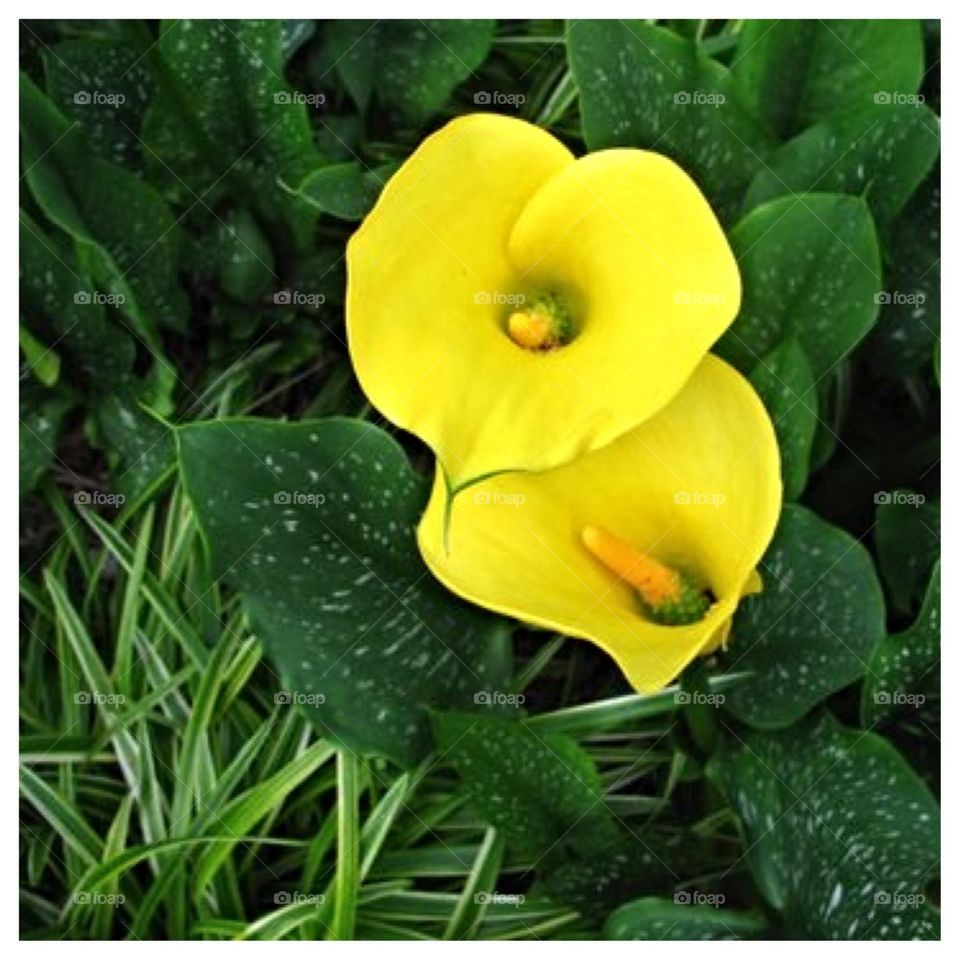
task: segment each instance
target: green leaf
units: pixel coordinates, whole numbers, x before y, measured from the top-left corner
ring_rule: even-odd
[[[228,215],[220,225],[219,234],[220,258],[220,283],[224,292],[243,303],[252,303],[272,288],[276,288],[279,279],[274,270],[274,260],[272,250],[253,217],[243,209]]]
[[[768,902],[782,912],[788,937],[798,939],[937,939],[939,919],[926,902],[926,891],[936,876],[940,856],[939,811],[932,795],[890,744],[875,734],[844,728],[826,714],[778,734],[753,732],[713,758],[708,773],[719,782],[744,824],[747,863]]]
[[[864,726],[872,726],[904,708],[922,706],[930,696],[939,697],[939,676],[940,638],[941,609],[940,566],[938,561],[932,572],[923,606],[914,624],[904,632],[884,637],[874,650],[864,683],[861,702],[861,717]]]
[[[872,367],[884,375],[901,378],[920,371],[929,364],[940,341],[940,272],[940,172],[938,167],[916,193],[894,226],[886,244],[887,268],[886,288],[880,296],[882,306],[879,320],[866,345],[865,352]]]
[[[61,358],[57,351],[39,342],[22,323],[19,328],[19,347],[29,370],[43,386],[49,388],[54,386],[59,379],[61,364]]]
[[[105,383],[116,389],[130,380],[135,354],[134,340],[121,326],[106,319],[105,306],[91,296],[86,296],[92,285],[76,263],[71,252],[58,246],[24,211],[20,213],[20,306],[32,329],[49,342],[56,342],[56,350],[65,358],[64,373],[67,380],[77,386],[102,392]]]
[[[279,20],[183,20],[163,21],[155,49],[150,51],[159,81],[158,95],[147,117],[144,136],[159,174],[167,178],[172,188],[184,193],[185,203],[209,214],[224,191],[243,196],[263,222],[289,231],[289,240],[305,248],[312,236],[313,214],[291,200],[279,186],[278,181],[298,182],[323,159],[316,148],[306,105],[323,103],[323,94],[296,91],[284,78],[283,25]]]
[[[570,738],[558,734],[540,733],[522,720],[453,712],[434,714],[434,727],[439,750],[460,774],[468,799],[484,819],[504,835],[508,848],[535,861],[569,852],[586,858],[617,842],[618,834],[615,822],[603,801],[602,787],[593,762]]]
[[[934,165],[940,149],[939,119],[923,104],[872,104],[841,115],[830,117],[810,127],[780,148],[751,183],[745,202],[747,210],[780,196],[814,191],[848,193],[865,198],[877,223],[885,224],[896,218]]]
[[[99,438],[109,455],[113,483],[117,492],[132,501],[152,487],[170,468],[177,458],[171,429],[144,411],[129,392],[107,395],[95,408],[94,412]]]
[[[753,670],[756,677],[732,688],[725,703],[736,716],[757,727],[784,727],[796,721],[820,701],[863,675],[873,648],[885,632],[883,598],[870,556],[861,544],[801,506],[787,505],[771,546],[760,566],[763,592],[744,599],[736,616],[729,652],[730,670]]]
[[[772,143],[741,107],[723,66],[701,53],[697,44],[665,29],[634,20],[582,20],[571,23],[567,33],[568,60],[579,91],[583,136],[590,150],[621,146],[648,148],[670,156],[691,173],[714,204],[727,214],[736,207],[754,172],[762,166]]]
[[[604,936],[610,940],[730,940],[755,939],[765,928],[764,918],[758,914],[737,912],[710,905],[699,905],[690,899],[690,894],[680,893],[671,901],[653,897],[639,899],[623,905],[611,914],[605,923]]]
[[[803,346],[818,381],[848,354],[873,326],[877,316],[877,293],[881,286],[880,257],[875,229],[865,201],[848,195],[814,194],[776,199],[751,211],[731,230],[730,241],[740,265],[743,281],[743,302],[737,319],[717,345],[717,352],[743,371],[752,370],[757,361],[793,333]]]
[[[877,501],[875,537],[879,568],[893,606],[902,613],[909,614],[914,611],[921,598],[932,567],[940,553],[940,500],[927,500],[921,495],[905,490],[881,491],[876,496]]]
[[[98,291],[77,291],[90,301],[104,295],[132,320],[142,338],[156,353],[160,347],[155,327],[165,325],[183,328],[187,314],[186,299],[178,281],[181,233],[164,199],[139,176],[86,152],[78,122],[70,123],[26,75],[21,75],[20,92],[21,133],[24,176],[45,215],[74,239],[80,264],[103,288]]]
[[[87,36],[61,42],[47,52],[44,59],[48,93],[53,101],[69,120],[80,123],[91,150],[104,159],[129,168],[140,168],[143,162],[139,138],[143,114],[154,90],[154,81],[146,61],[132,44],[113,37]]]
[[[319,168],[307,176],[293,193],[319,211],[347,221],[361,221],[373,206],[386,182],[396,169],[396,163],[384,164],[370,170],[365,170],[357,162],[348,162]]]
[[[919,20],[760,20],[745,22],[731,72],[744,103],[775,135],[786,139],[811,124],[829,116],[876,102],[887,103],[916,94],[923,74],[924,52]]]
[[[56,457],[55,451],[62,421],[74,403],[70,395],[61,391],[51,392],[35,384],[21,385],[20,395],[19,448],[19,484],[21,496],[34,490],[42,477],[52,465]]]
[[[792,335],[760,361],[750,375],[750,379],[771,416],[776,432],[780,451],[785,500],[796,500],[803,491],[810,468],[811,454],[818,421],[818,401],[813,372],[804,350]]]
[[[495,34],[495,20],[422,19],[381,21],[355,20],[330,21],[326,26],[327,55],[336,65],[337,72],[361,112],[367,112],[374,97],[384,106],[396,111],[404,120],[422,123],[443,106],[455,88],[468,79],[487,57]]]
[[[183,427],[177,433],[184,482],[213,553],[215,569],[244,595],[251,623],[287,684],[286,702],[300,702],[317,727],[357,751],[383,753],[406,765],[425,755],[431,740],[425,707],[467,706],[477,691],[504,688],[509,669],[507,638],[500,620],[451,596],[433,579],[420,558],[413,531],[427,500],[427,481],[412,470],[401,448],[384,432],[362,421],[336,419],[295,424],[253,420],[219,421]]]

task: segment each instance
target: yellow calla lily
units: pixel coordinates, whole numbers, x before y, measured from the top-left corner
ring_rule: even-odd
[[[374,208],[348,244],[347,331],[352,360],[363,389],[383,415],[427,442],[440,460],[452,491],[498,471],[552,468],[608,443],[664,406],[685,382],[709,348],[737,314],[740,296],[739,272],[723,232],[695,183],[669,159],[651,152],[628,149],[603,150],[577,159],[554,137],[532,124],[492,114],[459,117],[425,140],[388,183]]]
[[[419,547],[430,569],[449,589],[472,602],[538,626],[593,641],[612,657],[635,689],[646,692],[665,686],[696,656],[725,643],[740,596],[760,589],[756,567],[774,532],[782,502],[777,441],[767,413],[750,384],[726,362],[708,354],[680,393],[659,413],[610,444],[561,467],[546,472],[501,474],[483,481],[455,499],[448,514],[445,482],[438,468],[432,496],[418,531]],[[688,617],[675,616],[691,598],[706,601]]]

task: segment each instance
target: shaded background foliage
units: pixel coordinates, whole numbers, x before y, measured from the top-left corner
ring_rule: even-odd
[[[28,937],[314,938],[325,937],[901,938],[937,936],[939,726],[939,23],[911,21],[25,21],[21,23],[21,128],[22,934]],[[744,308],[715,350],[750,377],[778,426],[788,504],[762,569],[767,589],[741,606],[729,652],[690,669],[677,689],[639,698],[590,645],[525,629],[459,603],[429,578],[409,537],[425,498],[429,453],[379,420],[360,392],[347,358],[342,317],[345,242],[394,170],[425,135],[451,117],[477,109],[506,112],[546,126],[578,152],[620,145],[659,149],[691,171],[727,228],[744,277]],[[276,500],[296,472],[304,489],[348,458],[322,507]],[[337,593],[369,571],[369,587],[347,599]],[[342,522],[353,497],[359,525]]]

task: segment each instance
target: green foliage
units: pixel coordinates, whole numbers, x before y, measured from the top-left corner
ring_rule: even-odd
[[[937,937],[940,656],[939,344],[940,312],[939,24],[935,21],[312,20],[20,21],[21,938],[30,939],[889,939]],[[491,109],[547,127],[577,154],[615,146],[658,150],[689,170],[727,230],[742,272],[742,309],[715,349],[749,377],[778,431],[786,508],[760,569],[764,591],[742,600],[726,646],[660,692],[632,694],[609,659],[582,641],[517,625],[455,599],[425,569],[412,534],[427,498],[434,456],[413,438],[378,427],[352,372],[343,320],[346,242],[403,160],[448,118]]]
[[[796,721],[820,701],[864,675],[873,648],[885,631],[883,598],[872,562],[865,548],[842,531],[832,526],[801,506],[785,505],[778,532],[759,570],[765,584],[762,592],[743,601],[734,623],[736,640],[729,653],[730,669],[753,671],[753,679],[734,688],[728,696],[729,708],[739,717],[759,727],[784,727]]]
[[[732,72],[739,92],[750,109],[775,135],[785,138],[824,118],[875,103],[888,104],[917,93],[923,72],[923,46],[919,21],[809,20],[759,20],[746,22],[734,59]]]
[[[287,699],[303,706],[321,731],[358,750],[383,754],[405,764],[421,758],[430,744],[425,706],[465,706],[486,690],[504,685],[509,663],[506,633],[498,619],[452,599],[432,578],[417,552],[414,529],[428,494],[424,478],[411,470],[403,452],[383,431],[361,421],[331,420],[288,424],[265,421],[219,421],[182,427],[177,433],[184,483],[211,547],[215,570],[244,595],[251,623],[279,668]]]
[[[767,901],[783,913],[788,935],[801,939],[925,939],[938,937],[939,918],[927,899],[939,867],[939,812],[934,798],[893,748],[874,733],[846,729],[826,715],[777,734],[758,733],[732,738],[727,749],[713,760],[712,771],[740,815],[748,844],[747,858],[752,874]]]

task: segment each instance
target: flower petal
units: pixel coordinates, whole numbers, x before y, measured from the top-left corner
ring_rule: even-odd
[[[779,456],[770,419],[750,384],[725,362],[707,355],[682,391],[658,414],[609,445],[557,469],[539,473],[508,473],[480,482],[454,500],[445,521],[448,494],[440,471],[418,534],[421,552],[434,574],[454,592],[478,604],[540,626],[592,640],[614,658],[635,689],[646,691],[662,688],[697,654],[724,641],[729,622],[743,593],[758,586],[755,569],[774,531],[781,503]],[[588,524],[603,527],[641,551],[706,581],[717,601],[702,621],[682,626],[662,626],[645,618],[631,589],[618,581],[582,547],[581,532]]]
[[[377,205],[349,245],[347,326],[352,357],[363,388],[385,416],[424,439],[434,449],[455,489],[496,471],[555,467],[611,441],[660,409],[680,388],[738,310],[740,291],[737,265],[711,209],[692,180],[666,157],[638,150],[601,151],[576,161],[558,141],[532,125],[491,114],[459,118],[425,141],[389,183]],[[520,348],[507,334],[508,317],[517,309],[510,298],[558,294],[570,309],[575,338],[563,347],[542,351]]]

